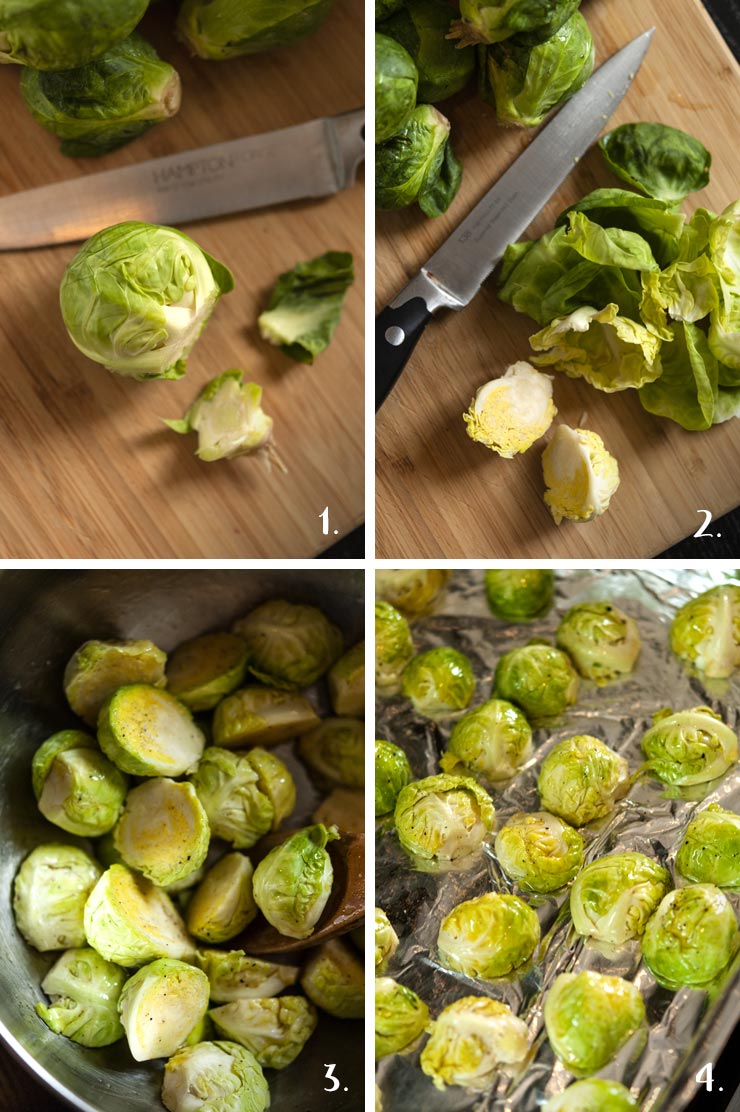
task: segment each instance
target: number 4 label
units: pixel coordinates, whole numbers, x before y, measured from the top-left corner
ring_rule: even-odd
[[[713,1088],[713,1064],[710,1062],[701,1067],[695,1078],[697,1084],[705,1084],[707,1092],[712,1092]]]

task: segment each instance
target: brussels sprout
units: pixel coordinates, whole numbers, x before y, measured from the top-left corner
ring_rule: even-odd
[[[408,122],[415,107],[419,75],[414,61],[406,49],[392,37],[375,32],[375,143],[380,144],[395,134]]]
[[[189,778],[207,815],[213,835],[224,839],[238,849],[250,848],[273,827],[275,810],[270,797],[261,790],[258,773],[254,768],[249,755],[209,746],[205,751],[196,772]]]
[[[213,738],[217,746],[234,749],[254,745],[273,745],[293,738],[318,725],[320,720],[309,700],[304,696],[292,691],[254,685],[245,687],[224,698],[217,707],[213,719]]]
[[[404,570],[375,571],[375,589],[376,599],[389,603],[404,614],[411,618],[428,613],[439,603],[446,585],[451,575],[450,571],[430,569],[413,569],[408,571]]]
[[[561,423],[543,452],[542,461],[545,490],[544,499],[557,526],[565,519],[581,522],[590,521],[605,513],[620,483],[618,462],[607,450],[601,437],[595,432],[584,429],[573,429]],[[645,366],[644,360],[640,360],[640,365]]]
[[[406,1050],[426,1028],[429,1018],[429,1014],[427,1006],[414,991],[389,977],[375,978],[375,1059]]]
[[[408,854],[422,859],[455,860],[478,850],[486,834],[493,828],[494,806],[488,793],[472,778],[447,774],[439,774],[409,783],[399,792],[394,813],[394,821],[401,846]]]
[[[308,997],[318,1007],[329,1014],[343,1019],[362,1019],[364,1015],[364,965],[341,939],[332,939],[313,951],[306,964],[301,975],[301,986]]]
[[[711,804],[705,809],[696,814],[689,824],[676,857],[676,867],[683,877],[691,881],[731,888],[740,887],[740,816],[715,804]]]
[[[641,193],[674,204],[680,203],[690,193],[708,186],[711,155],[699,140],[680,130],[664,124],[640,122],[623,124],[600,138],[598,145],[607,164],[616,176]]]
[[[556,644],[569,654],[581,676],[603,684],[633,671],[641,648],[639,632],[635,621],[615,606],[607,602],[585,602],[569,609],[559,624],[556,634]]]
[[[107,960],[128,967],[144,965],[158,958],[169,957],[191,962],[195,953],[195,948],[175,907],[165,892],[123,865],[114,863],[102,875],[90,893],[84,908],[84,934],[89,944]]]
[[[461,51],[446,37],[450,27],[451,17],[450,7],[446,0],[407,0],[399,12],[385,22],[382,31],[402,45],[411,57],[418,71],[418,99],[425,103],[433,103],[449,98],[465,87],[475,71],[475,54],[471,51]]]
[[[354,258],[349,252],[331,251],[316,258],[297,264],[291,271],[281,274],[272,293],[268,307],[258,318],[258,325],[262,338],[273,345],[279,346],[287,357],[301,363],[312,364],[315,357],[328,347],[339,324],[347,291],[354,281]]]
[[[100,709],[107,698],[123,685],[141,683],[163,688],[166,684],[165,671],[167,656],[150,641],[102,641],[90,640],[79,647],[66,665],[63,680],[66,698],[72,710],[90,725],[96,726]]]
[[[122,771],[139,776],[176,776],[184,774],[196,766],[205,746],[205,737],[193,720],[191,712],[173,696],[167,692],[145,684],[132,684],[118,688],[106,701],[101,708],[98,720],[98,741],[102,750]]]
[[[530,814],[518,812],[511,816],[496,835],[495,850],[499,863],[505,874],[524,890],[543,894],[559,890],[575,877],[582,865],[584,848],[582,835],[555,816],[541,811]]]
[[[228,940],[241,933],[257,915],[252,864],[246,856],[237,852],[227,854],[209,869],[188,903],[186,914],[187,929],[199,940],[217,944]]]
[[[269,1087],[259,1064],[250,1052],[236,1043],[225,1041],[206,1041],[181,1049],[166,1063],[161,1096],[163,1105],[171,1112],[193,1112],[194,1108],[228,1108],[229,1112],[265,1112],[270,1103]]]
[[[32,765],[32,783],[40,811],[48,820],[68,832],[82,836],[96,837],[109,831],[117,821],[127,791],[127,780],[116,767],[100,753],[93,738],[78,730],[65,730],[53,735],[43,743],[34,755]]]
[[[257,866],[254,876],[254,897],[259,910],[278,932],[289,937],[303,939],[310,937],[329,899],[333,881],[333,866],[325,845],[339,838],[336,827],[327,828],[319,823],[294,832],[280,845],[271,850]]]
[[[62,154],[72,157],[94,157],[119,148],[145,132],[156,123],[174,116],[180,108],[181,92],[180,78],[173,67],[160,59],[155,49],[137,33],[112,46],[102,57],[81,67],[51,73],[28,68],[21,75],[21,93],[34,119],[48,131],[60,138]]]
[[[313,813],[312,822],[330,826],[335,825],[342,832],[365,834],[365,799],[364,792],[340,788],[335,788],[322,800]]]
[[[98,0],[56,0],[51,6],[44,0],[3,0],[0,4],[0,62],[15,63],[44,70],[66,70],[82,65],[102,55],[117,42],[131,33],[146,12],[149,0],[113,0],[101,5]]]
[[[507,780],[532,754],[532,730],[522,712],[512,704],[504,700],[492,699],[467,713],[455,723],[451,732],[446,753],[442,756],[440,764],[443,770],[451,772],[458,771],[461,764],[470,772],[479,774],[492,781]]]
[[[259,790],[269,799],[274,811],[272,825],[272,831],[276,830],[293,811],[296,803],[296,787],[290,772],[285,763],[271,752],[258,747],[249,750],[245,756],[247,761],[257,774]]]
[[[243,999],[214,1008],[209,1013],[218,1034],[241,1044],[253,1054],[261,1066],[277,1069],[285,1068],[292,1063],[302,1050],[315,1029],[317,1021],[316,1009],[302,996],[282,996],[263,999]]]
[[[695,707],[690,709],[674,712],[667,708],[653,714],[653,725],[643,736],[641,744],[646,760],[645,767],[666,783],[682,786],[709,782],[723,775],[738,760],[738,738],[734,731],[722,721],[721,716],[707,707]]]
[[[381,601],[375,603],[375,675],[376,685],[383,691],[390,692],[396,690],[400,685],[403,670],[414,655],[414,648],[408,622],[398,610],[389,603]]]
[[[432,1025],[430,1038],[421,1053],[420,1064],[424,1073],[431,1077],[436,1087],[442,1090],[449,1085],[459,1085],[478,1091],[490,1090],[498,1070],[521,1066],[529,1051],[528,1029],[525,1023],[513,1014],[508,1006],[488,997],[466,996],[444,1008]]]
[[[407,664],[402,674],[401,691],[412,703],[417,712],[427,717],[444,717],[466,708],[475,694],[476,681],[472,665],[468,657],[453,648],[439,647],[418,654]]]
[[[489,569],[484,572],[484,583],[487,602],[490,610],[496,617],[509,622],[518,622],[527,621],[541,616],[549,611],[553,603],[554,575],[553,571],[542,569],[523,569]]]
[[[544,1018],[548,1037],[553,1051],[568,1070],[579,1073],[595,1073],[607,1064],[630,1037],[645,1024],[645,1006],[637,986],[619,977],[602,975],[591,971],[577,973],[563,973],[556,977],[545,999]]]
[[[300,757],[322,780],[352,788],[362,788],[365,782],[364,751],[364,722],[351,718],[326,718],[315,728],[300,738],[298,749]]]
[[[210,833],[208,817],[191,783],[179,783],[167,778],[154,778],[129,791],[123,811],[113,833],[113,843],[123,862],[161,886],[172,884],[189,876],[202,865],[208,852]]]
[[[85,946],[87,929],[83,926],[83,914],[86,902],[101,874],[100,866],[83,850],[71,845],[45,844],[36,847],[22,862],[14,881],[13,910],[17,928],[28,943],[41,952]]]
[[[518,705],[530,719],[558,715],[577,701],[579,683],[578,676],[567,654],[549,645],[537,643],[523,646],[505,653],[498,662],[494,677],[494,695]]]
[[[296,983],[300,970],[294,966],[271,962],[248,956],[242,950],[226,951],[214,949],[201,949],[196,954],[197,965],[207,975],[210,985],[210,999],[217,1003],[227,1003],[241,999],[262,999],[279,994],[283,989]]]
[[[243,381],[243,371],[234,368],[211,379],[200,391],[182,419],[162,419],[170,429],[179,434],[186,435],[194,432],[198,434],[197,457],[206,462],[235,458],[262,450],[270,457],[276,458],[270,442],[273,428],[273,419],[262,410],[262,389],[258,384]]]
[[[376,22],[383,20],[402,9],[407,0],[375,0],[375,18]]]
[[[234,634],[220,632],[200,636],[179,645],[169,657],[166,670],[167,690],[191,710],[196,712],[212,709],[224,697],[240,686],[246,673],[246,650],[243,640]]]
[[[578,934],[601,942],[620,945],[643,934],[648,920],[671,887],[671,877],[667,870],[643,854],[635,851],[611,854],[592,862],[583,869],[574,882],[570,896],[570,911],[574,927]]]
[[[528,362],[520,361],[508,367],[505,373],[487,382],[479,388],[463,418],[468,436],[506,459],[526,451],[548,430],[557,412],[552,400],[552,377],[536,370]]]
[[[175,959],[158,959],[142,968],[127,981],[120,996],[119,1009],[122,1024],[125,1030],[131,1055],[138,1062],[170,1056],[182,1046],[195,1025],[200,1022],[208,1009],[209,983],[205,973],[191,965]]]
[[[625,1086],[618,1082],[601,1079],[588,1079],[575,1082],[562,1093],[551,1097],[542,1108],[542,1112],[639,1112],[639,1106]]]
[[[670,648],[684,663],[692,665],[709,678],[726,678],[740,665],[740,585],[726,583],[712,588],[687,602],[677,612],[671,625]]]
[[[380,739],[375,741],[375,816],[385,815],[394,810],[399,793],[412,779],[412,772],[408,759],[401,748],[390,742]]]
[[[700,987],[708,984],[725,969],[737,945],[738,931],[735,913],[731,903],[720,889],[710,884],[697,884],[674,890],[667,894],[646,926],[642,942],[643,960],[659,984],[670,989],[675,989],[681,986]]]
[[[364,641],[354,646],[344,654],[330,670],[327,676],[327,681],[333,710],[337,716],[363,717],[365,708],[365,645]]]
[[[380,908],[376,906],[374,924],[375,956],[375,968],[377,972],[382,971],[387,963],[394,955],[398,947],[399,939],[385,912]]]
[[[459,39],[461,46],[477,43],[488,43],[499,42],[515,35],[524,41],[539,41],[550,38],[578,9],[581,0],[461,0],[460,5],[461,20],[453,24],[452,34]]]
[[[119,1020],[117,1004],[126,976],[125,971],[113,963],[106,961],[92,948],[77,948],[66,951],[49,970],[41,984],[42,991],[51,998],[51,1004],[40,1003],[36,1004],[36,1012],[52,1031],[63,1035],[82,1046],[97,1047],[110,1045],[122,1037],[124,1030]]]
[[[616,801],[629,787],[629,772],[626,760],[609,748],[600,740],[589,735],[576,735],[557,744],[543,761],[538,780],[538,789],[542,807],[574,826],[582,826],[611,812]]]
[[[275,599],[264,603],[233,625],[232,630],[246,641],[248,652],[248,670],[261,682],[283,689],[292,690],[309,686],[326,673],[342,654],[343,640],[340,630],[330,622],[318,608]]]
[[[74,344],[89,358],[118,374],[140,378],[180,378],[185,372],[187,358],[222,294],[234,289],[231,271],[201,250],[195,242],[178,230],[137,222],[126,222],[101,230],[88,240],[68,266],[60,287],[60,303],[65,326]]]
[[[242,55],[256,53],[291,44],[314,32],[329,14],[334,0],[255,0],[184,0],[177,18],[177,31],[193,53],[200,57],[212,60],[220,60]]]
[[[446,967],[471,977],[490,980],[510,974],[530,960],[540,940],[540,926],[536,913],[521,899],[511,894],[486,893],[482,896],[459,903],[442,921],[438,938],[439,959]]]
[[[418,105],[402,128],[383,143],[376,146],[375,157],[376,189],[376,204],[378,208],[388,210],[400,209],[416,202],[426,216],[433,217],[445,213],[456,196],[462,177],[462,168],[449,143],[450,123],[441,112],[429,105]]]

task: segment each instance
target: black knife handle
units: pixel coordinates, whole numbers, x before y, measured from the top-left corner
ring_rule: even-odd
[[[381,311],[376,320],[376,412],[381,407],[411,355],[424,329],[432,318],[432,314],[423,298],[417,295],[397,307],[390,306]]]

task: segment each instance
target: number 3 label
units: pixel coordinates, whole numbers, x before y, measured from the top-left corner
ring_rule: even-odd
[[[325,1064],[326,1075],[326,1079],[331,1082],[331,1086],[325,1086],[323,1091],[330,1092],[334,1092],[340,1088],[340,1082],[333,1072],[335,1068],[335,1064]]]

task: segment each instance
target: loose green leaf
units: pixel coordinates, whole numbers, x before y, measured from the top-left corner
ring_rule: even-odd
[[[354,280],[353,259],[351,253],[332,251],[311,260],[298,264],[291,270],[279,276],[267,310],[260,315],[258,322],[262,337],[271,343],[280,346],[287,356],[302,363],[312,364],[315,356],[322,352],[329,344],[339,323],[346,293]]]
[[[598,144],[606,162],[615,175],[643,194],[672,203],[679,203],[690,193],[703,188],[708,184],[711,155],[699,140],[680,130],[661,123],[638,122],[625,124],[609,132],[601,138]]]
[[[663,344],[660,350],[661,375],[655,381],[645,384],[638,393],[644,409],[659,416],[667,417],[689,430],[705,429],[712,425],[717,394],[717,361],[711,352],[705,334],[694,324],[682,321],[671,324],[669,328],[673,342]]]

